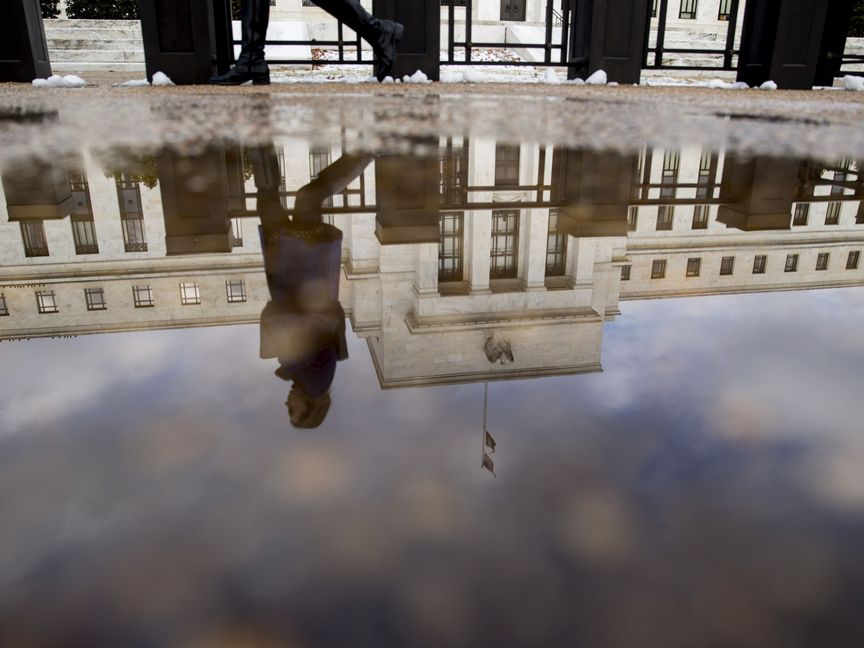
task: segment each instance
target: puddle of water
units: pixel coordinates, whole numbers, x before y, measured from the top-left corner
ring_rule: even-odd
[[[412,153],[279,138],[261,145],[209,144],[194,151],[91,147],[73,155],[5,163],[0,200],[0,419],[0,645],[590,646],[730,646],[853,645],[862,633],[864,490],[860,395],[864,301],[864,190],[859,161],[748,156],[697,147],[627,153],[461,137],[412,140]]]

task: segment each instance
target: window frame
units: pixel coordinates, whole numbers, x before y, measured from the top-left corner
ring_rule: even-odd
[[[650,274],[651,279],[664,279],[666,275],[667,261],[666,259],[656,259],[652,261],[651,276]]]
[[[248,301],[245,279],[233,279],[231,280],[226,280],[226,295],[227,303],[231,304],[236,303],[244,303]],[[232,289],[236,287],[239,284],[239,297]]]
[[[702,259],[698,257],[688,258],[686,268],[686,274],[685,272],[687,278],[695,278],[700,276],[701,272],[701,263]]]
[[[155,300],[152,287],[148,284],[144,285],[133,285],[132,287],[134,308],[151,308],[155,307]],[[141,296],[146,294],[146,298]]]
[[[830,253],[824,252],[822,253],[818,253],[817,256],[815,268],[816,271],[827,271],[830,260]]]
[[[181,306],[192,306],[201,304],[200,286],[198,282],[180,282],[179,286],[181,302]]]
[[[57,303],[56,292],[53,290],[37,290],[35,293],[36,296],[37,306],[39,314],[54,314],[59,313],[59,304]]]
[[[721,257],[721,262],[719,274],[721,276],[730,276],[734,275],[735,257],[733,256],[727,256],[725,257]],[[728,261],[728,269],[726,266]]]
[[[107,302],[105,298],[104,289],[100,287],[96,288],[84,288],[85,299],[85,303],[88,311],[104,311],[108,309]],[[98,295],[99,299],[98,301],[92,297]]]
[[[755,255],[754,258],[753,269],[752,274],[766,274],[767,270],[767,255]]]

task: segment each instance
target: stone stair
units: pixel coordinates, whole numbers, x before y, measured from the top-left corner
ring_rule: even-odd
[[[58,72],[85,72],[91,70],[143,73],[145,69],[144,51],[140,25],[137,21],[125,20],[116,20],[49,19],[44,21],[45,29],[52,69]]]

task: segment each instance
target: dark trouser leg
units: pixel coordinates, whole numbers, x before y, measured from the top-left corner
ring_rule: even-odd
[[[390,76],[396,55],[396,46],[402,37],[403,26],[388,20],[380,20],[367,12],[360,4],[358,0],[312,0],[317,5],[332,15],[358,34],[372,46],[375,56],[375,75],[380,82],[386,76]]]
[[[303,223],[313,224],[322,221],[322,203],[327,197],[341,192],[354,180],[361,175],[370,162],[374,159],[371,155],[346,155],[342,156],[335,162],[322,170],[317,178],[300,189],[295,197],[294,222],[298,224]]]
[[[269,20],[270,5],[269,0],[242,0],[241,5],[242,50],[237,62],[249,64],[264,60],[264,48]]]
[[[357,0],[313,0],[313,2],[357,33],[365,40],[374,46],[377,33],[378,20],[366,11]]]

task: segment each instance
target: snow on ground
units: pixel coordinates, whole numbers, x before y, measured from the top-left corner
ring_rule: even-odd
[[[46,87],[51,88],[79,88],[87,86],[87,82],[80,77],[75,75],[69,75],[63,76],[57,75],[53,75],[45,79],[35,78],[32,83],[33,87],[40,88]]]
[[[853,91],[864,91],[864,76],[858,76],[848,75],[843,78],[843,84],[845,89]]]

